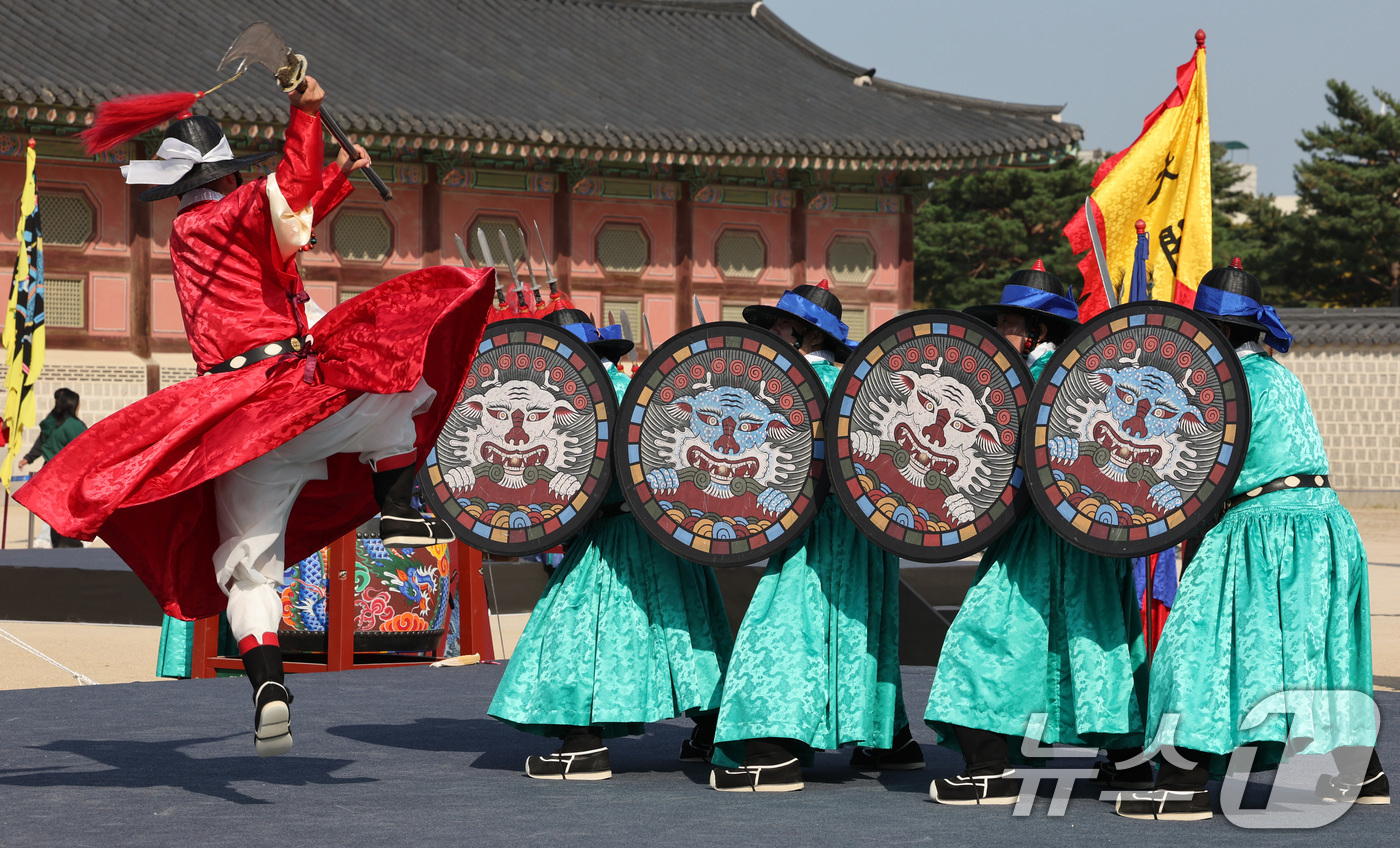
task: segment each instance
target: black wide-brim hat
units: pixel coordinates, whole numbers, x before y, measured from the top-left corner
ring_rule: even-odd
[[[540,319],[567,329],[582,340],[597,354],[602,358],[617,362],[634,349],[634,343],[624,338],[609,338],[602,335],[587,313],[575,308],[563,308],[544,315]]]
[[[1258,278],[1243,269],[1239,258],[1234,258],[1229,266],[1211,269],[1203,276],[1199,284],[1199,288],[1210,288],[1249,298],[1257,303],[1263,303],[1262,286]],[[1223,322],[1231,323],[1266,332],[1271,330],[1262,323],[1247,316],[1218,314],[1202,304],[1198,304],[1195,310]]]
[[[802,285],[784,293],[775,307],[759,304],[745,307],[742,314],[747,323],[769,330],[780,319],[793,320],[821,333],[838,363],[845,363],[852,351],[848,338],[849,328],[841,322],[842,308],[839,298],[827,288],[819,285]]]
[[[172,185],[159,185],[142,192],[137,198],[144,202],[150,202],[182,194],[230,174],[235,173],[273,156],[275,152],[264,152],[217,162],[196,163],[186,175]],[[191,145],[204,153],[214,149],[225,137],[217,122],[208,116],[199,115],[173,122],[167,130],[165,138],[173,138]]]
[[[1005,285],[1000,303],[977,305],[965,308],[964,312],[995,327],[998,313],[1014,313],[1023,315],[1034,321],[1044,323],[1054,336],[1059,331],[1065,335],[1081,324],[1077,318],[1078,308],[1064,284],[1054,275],[1045,269],[1042,261],[1037,260],[1033,268],[1014,272]]]

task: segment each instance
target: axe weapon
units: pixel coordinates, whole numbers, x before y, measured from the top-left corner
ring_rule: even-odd
[[[627,310],[623,309],[621,312],[621,324],[624,337],[629,341],[634,341],[632,330]],[[628,355],[630,359],[636,360],[635,351],[635,341],[634,344],[634,351]]]
[[[1097,217],[1094,213],[1094,206],[1091,196],[1085,198],[1084,209],[1092,244],[1093,251],[1106,297],[1108,308],[1117,307],[1119,303],[1115,288],[1108,273],[1106,259],[1097,226]]]
[[[699,324],[703,324],[707,323],[705,316],[697,295],[693,295],[693,305]]]
[[[538,225],[537,221],[532,221],[539,242],[541,246],[542,257],[545,266],[546,284],[550,287],[551,293],[551,299],[557,298],[559,295],[557,279],[554,276],[549,264],[545,247]]]
[[[238,75],[242,73],[249,63],[261,65],[271,72],[284,92],[291,93],[303,84],[307,68],[307,60],[303,55],[294,53],[267,23],[259,21],[248,26],[235,40],[225,53],[217,69],[221,69],[233,62],[239,62]],[[320,111],[321,121],[347,155],[356,157],[354,146],[329,113],[323,107]],[[385,201],[392,199],[392,192],[371,167],[362,169],[374,188]]]
[[[478,266],[475,261],[470,255],[466,245],[460,234],[454,234],[454,238],[459,254],[463,260],[464,264],[474,269]],[[504,290],[500,283],[499,279],[496,280],[496,291],[499,304],[503,309],[506,305],[506,298]],[[488,257],[488,264],[491,264]]]
[[[507,238],[503,230],[497,230],[498,235],[505,257],[505,262],[515,284],[515,292],[517,300],[517,306],[523,316],[528,316],[530,310],[525,301],[525,292],[524,287],[516,273],[515,264]]]
[[[533,272],[532,264],[529,253],[528,240],[524,231],[518,228],[518,233],[524,246],[524,258],[531,281],[531,289],[537,309],[541,307],[544,302],[539,282]]]

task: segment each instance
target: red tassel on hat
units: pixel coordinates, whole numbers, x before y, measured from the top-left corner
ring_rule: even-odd
[[[163,123],[182,117],[206,92],[172,92],[127,96],[99,104],[96,108],[93,124],[79,134],[88,155],[95,155],[115,147]]]
[[[830,290],[829,280],[823,278],[817,285],[818,288],[826,290]]]
[[[1230,261],[1229,267],[1235,269],[1243,270],[1242,265],[1242,261],[1240,257],[1235,257]]]
[[[1046,271],[1043,261],[1039,259],[1037,259],[1032,267],[1032,270],[1044,272]]]

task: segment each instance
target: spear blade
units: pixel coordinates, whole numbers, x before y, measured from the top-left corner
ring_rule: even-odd
[[[693,295],[693,305],[699,324],[705,324],[707,321],[697,295]]]
[[[651,352],[655,350],[647,316],[644,312],[641,316],[641,318],[647,350]]]
[[[525,247],[525,252],[524,259],[531,282],[531,290],[537,305],[542,304],[541,287],[534,273],[529,250],[528,240],[524,231],[518,228],[518,233],[522,242]]]
[[[552,296],[558,294],[558,288],[557,281],[550,267],[547,256],[547,252],[537,222],[532,220],[533,225],[537,235],[537,239],[541,246],[542,258],[545,265],[546,279],[546,284],[550,287]]]

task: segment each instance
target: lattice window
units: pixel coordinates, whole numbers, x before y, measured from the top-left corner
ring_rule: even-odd
[[[868,312],[864,309],[844,309],[842,319],[847,325],[849,330],[848,335],[850,339],[858,341],[863,339],[868,334]]]
[[[738,304],[734,305],[726,304],[721,307],[721,320],[728,322],[735,322],[744,323],[743,311],[746,306],[751,304]]]
[[[601,314],[596,317],[600,326],[612,323],[621,323],[623,311],[627,313],[634,332],[640,332],[640,305],[639,301],[614,300],[604,300]],[[613,319],[607,318],[610,312]]]
[[[85,280],[81,278],[64,278],[46,277],[44,281],[44,303],[47,327],[85,328]]]
[[[827,262],[828,273],[832,282],[847,284],[867,284],[873,276],[875,259],[874,252],[866,240],[855,238],[837,238],[831,245],[828,251]]]
[[[600,267],[606,272],[629,274],[639,274],[647,267],[649,256],[649,244],[646,236],[640,227],[623,225],[606,225],[598,235],[595,254]]]
[[[333,236],[336,253],[343,259],[354,261],[383,262],[392,248],[392,231],[388,221],[383,214],[375,212],[346,211],[339,214],[334,222]]]
[[[94,230],[94,211],[85,198],[79,195],[51,194],[41,194],[39,198],[41,233],[45,246],[84,246],[91,240]]]
[[[726,231],[716,243],[716,263],[722,275],[728,278],[757,279],[766,266],[766,247],[756,233],[739,231]]]
[[[525,244],[520,227],[517,221],[509,219],[481,218],[467,232],[468,249],[477,264],[484,267],[490,264],[482,250],[477,232],[484,233],[492,259],[498,269],[505,270],[522,262],[525,254]],[[505,235],[510,251],[508,256],[502,254],[501,233]]]
[[[339,290],[339,303],[343,303],[368,290],[361,288],[353,288],[341,287]]]

